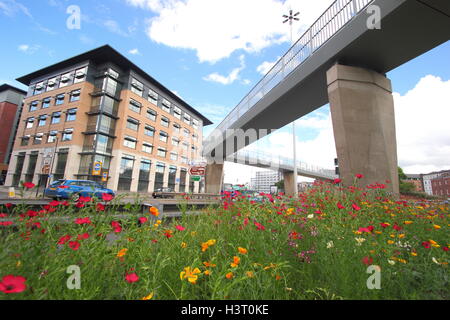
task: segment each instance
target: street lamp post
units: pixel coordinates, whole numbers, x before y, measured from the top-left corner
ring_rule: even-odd
[[[293,159],[294,181],[294,194],[296,198],[298,195],[297,174],[297,163],[296,140],[296,136],[295,119],[292,124],[293,142]],[[300,19],[296,17],[301,13],[296,11],[295,15],[292,10],[290,10],[288,15],[283,15],[284,20],[283,23],[289,22],[290,30],[291,45],[293,44],[292,27],[293,20],[294,21],[300,21],[298,20]]]

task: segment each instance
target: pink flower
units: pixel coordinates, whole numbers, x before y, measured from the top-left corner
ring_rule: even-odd
[[[338,201],[337,206],[339,209],[345,209],[345,207],[339,202]]]
[[[0,291],[7,294],[12,293],[18,293],[22,292],[26,290],[26,284],[25,286],[26,278],[19,276],[8,275],[3,277],[0,283]]]
[[[142,217],[138,219],[140,225],[141,223],[141,225],[147,222],[148,220],[148,218],[144,217]]]
[[[112,221],[111,224],[112,228],[113,226],[114,232],[119,233],[122,231],[122,228],[119,222],[115,221]]]
[[[135,273],[130,273],[132,274],[127,274],[125,278],[125,280],[129,283],[133,283],[138,281],[139,280],[139,276]]]
[[[178,225],[175,227],[178,231],[183,231],[187,228],[182,227],[184,226]]]
[[[354,203],[353,202],[352,207],[355,211],[358,211],[362,209],[357,205]]]

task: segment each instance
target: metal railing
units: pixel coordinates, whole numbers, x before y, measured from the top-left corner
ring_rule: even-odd
[[[217,129],[223,132],[229,128],[238,119],[248,111],[270,91],[281,82],[330,39],[348,23],[370,3],[375,0],[336,0],[313,24],[272,68],[253,88],[225,118],[219,125]]]
[[[276,170],[294,170],[294,163],[292,158],[284,157],[278,155],[266,153],[261,151],[239,150],[238,152],[230,156],[229,159],[235,159],[239,162],[258,167],[264,167]],[[297,161],[297,169],[299,174],[303,173],[311,176],[332,179],[338,178],[333,169],[327,169],[300,161]]]

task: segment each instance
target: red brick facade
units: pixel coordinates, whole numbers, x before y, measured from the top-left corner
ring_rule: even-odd
[[[14,124],[14,122],[18,108],[18,106],[14,104],[7,102],[0,102],[0,126],[2,134],[0,136],[0,164],[5,163],[5,158],[7,150],[10,137],[11,134],[15,134],[12,131]]]
[[[438,178],[436,178],[431,181],[432,185],[433,195],[450,198],[450,174],[445,174]]]

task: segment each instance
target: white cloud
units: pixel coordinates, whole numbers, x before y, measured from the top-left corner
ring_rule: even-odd
[[[238,79],[239,79],[240,73],[241,71],[245,69],[245,58],[243,54],[239,58],[240,62],[240,66],[236,68],[235,68],[226,76],[221,75],[217,73],[213,73],[203,78],[206,81],[215,82],[220,83],[224,85],[228,85],[231,84]]]
[[[148,20],[147,35],[154,41],[171,47],[195,50],[200,61],[216,62],[231,55],[235,50],[243,50],[249,53],[258,52],[274,44],[290,41],[289,26],[282,23],[282,15],[287,13],[291,7],[301,12],[300,22],[294,25],[294,33],[298,36],[326,9],[333,0],[298,1],[290,0],[284,2],[279,0],[169,0],[165,1],[157,0],[125,0],[128,4],[154,12],[156,15]]]
[[[39,45],[33,45],[23,44],[18,46],[18,50],[25,53],[30,54],[34,54],[35,52],[41,48],[41,46]]]
[[[396,124],[399,165],[403,168],[406,173],[427,173],[436,170],[450,169],[450,133],[448,121],[450,118],[450,110],[449,106],[450,96],[450,80],[445,81],[438,77],[429,75],[422,78],[413,89],[402,96],[398,93],[394,93]]]
[[[133,48],[135,49],[132,49],[128,51],[129,53],[130,54],[135,55],[139,55],[141,54],[137,48]]]
[[[113,20],[110,19],[103,22],[103,25],[111,32],[117,34],[121,36],[128,36],[128,34],[124,31],[121,28],[117,21]]]
[[[28,8],[19,2],[18,2],[14,0],[3,0],[5,1],[0,1],[0,9],[3,13],[4,14],[10,17],[14,17],[17,13],[22,13],[31,18],[32,18],[32,16]]]
[[[276,60],[276,61],[271,62],[269,61],[265,61],[258,66],[256,70],[259,73],[264,76],[267,74],[279,59],[279,56]]]

